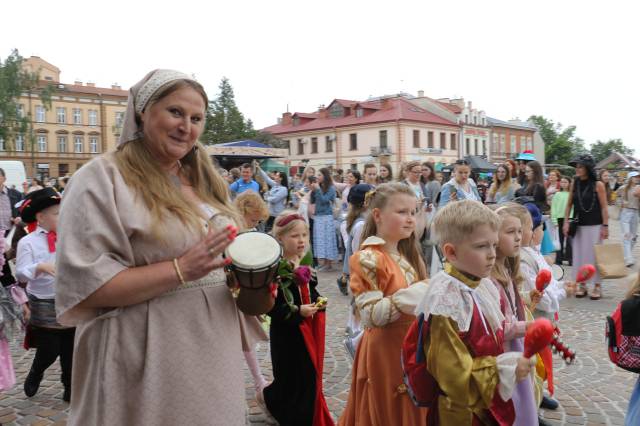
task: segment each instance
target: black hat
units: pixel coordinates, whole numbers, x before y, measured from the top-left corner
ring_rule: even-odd
[[[47,208],[60,203],[61,199],[60,194],[55,189],[48,187],[34,191],[27,194],[25,198],[18,207],[23,222],[28,223],[36,222],[36,214],[41,211]]]
[[[580,154],[567,163],[572,167],[576,167],[578,165],[582,165],[589,169],[594,169],[596,165],[595,162],[594,158],[589,154]]]
[[[366,194],[375,188],[373,186],[365,183],[362,184],[358,184],[352,187],[349,191],[348,197],[347,199],[348,203],[353,204],[360,205],[364,204]]]

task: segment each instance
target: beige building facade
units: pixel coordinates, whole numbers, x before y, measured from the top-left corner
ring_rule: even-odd
[[[410,103],[402,98],[397,97],[364,102],[334,100],[329,106],[314,113],[284,113],[278,124],[262,130],[273,134],[287,143],[289,155],[285,161],[290,167],[301,166],[328,167],[346,169],[355,168],[362,170],[365,163],[390,164],[396,171],[402,163],[414,160],[447,163],[455,161],[458,157],[458,144],[459,127],[456,123],[435,115]]]
[[[24,61],[23,67],[32,72],[38,72],[43,85],[52,84],[56,87],[48,110],[42,103],[37,92],[23,94],[19,101],[19,113],[30,118],[29,130],[24,134],[18,135],[12,140],[0,141],[0,159],[21,160],[24,164],[28,177],[48,178],[65,176],[71,174],[92,159],[104,152],[115,149],[124,118],[128,93],[116,85],[109,88],[96,87],[95,84],[76,81],[72,84],[60,83],[60,69],[38,57],[31,57]]]

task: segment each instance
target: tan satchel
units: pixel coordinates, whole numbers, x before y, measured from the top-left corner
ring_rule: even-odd
[[[608,278],[608,279],[625,277],[628,275],[628,271],[625,265],[623,247],[621,243],[612,243],[610,244],[598,244],[594,245],[594,249],[596,261],[596,265],[602,278]],[[578,267],[582,265],[574,265],[574,267]]]

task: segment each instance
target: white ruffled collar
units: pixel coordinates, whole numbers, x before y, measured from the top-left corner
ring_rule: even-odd
[[[377,236],[369,236],[361,245],[361,247],[372,246],[381,245],[385,245],[386,241],[383,239]]]
[[[505,318],[501,311],[499,302],[500,298],[498,291],[490,280],[486,278],[481,279],[479,285],[474,289],[444,271],[439,271],[429,282],[428,288],[422,300],[416,307],[416,316],[422,313],[427,317],[431,315],[440,315],[451,319],[456,322],[458,329],[462,332],[468,332],[473,314],[473,306],[476,305],[482,316],[483,325],[485,317],[493,333],[501,328]],[[488,333],[488,329],[485,323],[485,328]]]

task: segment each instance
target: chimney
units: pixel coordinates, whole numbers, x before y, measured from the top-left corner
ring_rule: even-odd
[[[122,90],[120,85],[117,83],[115,83],[111,85],[111,88],[115,90]]]
[[[470,101],[468,101],[468,108],[471,112],[472,108],[472,102]]]
[[[418,93],[418,97],[420,98],[424,97],[424,90],[419,90]]]
[[[82,86],[83,84],[83,82],[78,79],[77,79],[74,81],[74,85]]]
[[[291,125],[292,123],[292,113],[288,112],[284,112],[282,116],[282,125]]]
[[[88,87],[95,87],[95,83],[93,82],[87,82],[86,85]]]

